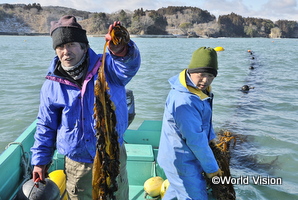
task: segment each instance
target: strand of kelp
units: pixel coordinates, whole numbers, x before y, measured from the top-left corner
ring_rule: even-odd
[[[218,133],[217,142],[211,142],[210,144],[210,148],[211,148],[219,166],[219,167],[222,171],[223,172],[222,177],[231,177],[230,168],[230,154],[229,149],[231,140],[237,141],[235,137],[231,135],[231,133],[227,131],[226,131]],[[236,198],[236,194],[232,183],[228,182],[223,182],[221,181],[216,184],[210,179],[206,178],[207,182],[207,186],[212,189],[212,194],[216,200],[235,200]]]
[[[115,106],[113,102],[111,101],[109,93],[108,94],[109,87],[105,77],[104,69],[106,53],[107,41],[104,46],[104,49],[101,66],[98,72],[98,77],[95,84],[94,92],[95,98],[94,113],[94,117],[96,121],[95,127],[97,140],[96,149],[96,154],[94,160],[92,174],[92,192],[93,200],[102,200],[115,199],[115,193],[118,189],[117,183],[116,179],[119,174],[119,164],[120,166],[119,157],[119,150],[118,135],[116,129],[116,123]],[[118,25],[113,28],[111,32],[112,42],[116,45],[121,43],[128,42],[122,37],[129,35],[127,31],[124,27]]]

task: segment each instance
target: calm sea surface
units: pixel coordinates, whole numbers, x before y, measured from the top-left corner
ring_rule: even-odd
[[[215,95],[213,124],[216,131],[223,130],[229,130],[236,135],[237,142],[232,151],[231,170],[238,199],[246,200],[279,199],[287,200],[298,199],[298,119],[298,75],[297,70],[298,56],[298,39],[232,38],[204,39],[191,38],[133,38],[139,47],[142,55],[142,64],[141,69],[127,87],[134,92],[136,107],[136,118],[129,128],[136,129],[143,120],[162,120],[164,103],[169,89],[168,78],[178,73],[189,64],[192,52],[202,46],[214,47],[221,46],[226,50],[218,53],[219,67],[219,74],[213,83],[213,91]],[[39,103],[39,91],[51,59],[55,55],[51,45],[51,38],[47,36],[34,37],[30,36],[0,36],[0,78],[1,82],[0,93],[0,154],[7,144],[15,140],[36,117]],[[104,39],[100,37],[89,37],[90,43],[92,48],[99,53],[103,52]],[[240,88],[245,84],[255,88],[248,93],[241,93]],[[246,50],[252,50],[254,59]],[[254,65],[254,71],[248,68]]]

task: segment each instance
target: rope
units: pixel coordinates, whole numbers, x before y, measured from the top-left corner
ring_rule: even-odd
[[[155,197],[151,197],[148,199],[153,200],[161,200],[161,197],[159,196]],[[144,200],[148,200],[147,196],[149,196],[148,193],[145,192],[144,196]]]
[[[31,174],[32,168],[30,164],[30,155],[29,153],[24,151],[24,147],[23,147],[22,143],[18,142],[11,142],[4,148],[6,149],[10,147],[12,145],[17,145],[21,147],[21,154],[22,152],[21,159],[21,165],[23,172],[24,175],[23,176],[24,179],[23,180],[16,191],[15,191],[13,195],[14,197],[23,185],[26,182],[31,178]]]
[[[32,169],[30,163],[30,155],[29,153],[24,151],[24,147],[23,147],[22,143],[18,142],[12,142],[8,144],[5,149],[6,149],[10,146],[16,144],[20,146],[21,148],[22,155],[21,156],[21,166],[23,166],[23,171],[24,173],[23,178],[28,180],[29,179],[31,178],[31,173]]]

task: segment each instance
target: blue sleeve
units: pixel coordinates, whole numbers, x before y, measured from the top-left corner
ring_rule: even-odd
[[[51,99],[56,97],[53,96],[51,91],[54,90],[53,85],[50,81],[46,80],[41,89],[40,96],[40,106],[38,115],[37,120],[37,125],[36,132],[34,136],[35,140],[33,147],[31,149],[32,153],[32,157],[31,164],[34,165],[45,165],[51,162],[53,154],[55,150],[55,145],[57,133],[58,125],[60,120],[58,117],[62,115],[57,113],[62,111],[53,104]]]
[[[185,141],[188,146],[199,161],[203,169],[207,173],[211,173],[216,172],[219,168],[217,162],[211,149],[209,145],[208,135],[209,129],[207,125],[202,123],[203,119],[202,120],[203,105],[201,102],[194,100],[189,99],[186,103],[181,104],[176,108],[175,112],[175,116],[176,122]]]
[[[128,50],[127,54],[123,57],[119,57],[114,55],[110,53],[107,54],[105,65],[106,75],[109,76],[108,80],[110,80],[116,84],[125,86],[132,78],[137,72],[140,68],[141,58],[139,50],[135,43],[131,40],[128,44]]]

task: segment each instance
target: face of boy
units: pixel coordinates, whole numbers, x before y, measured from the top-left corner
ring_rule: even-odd
[[[74,66],[75,65],[80,61],[87,50],[86,49],[82,49],[80,43],[76,42],[71,42],[69,43],[63,44],[56,47],[56,53],[60,60],[63,66],[68,67]]]
[[[196,85],[199,89],[203,91],[207,89],[208,86],[210,86],[215,77],[213,74],[209,73],[191,73],[190,76],[194,84],[196,84]]]

